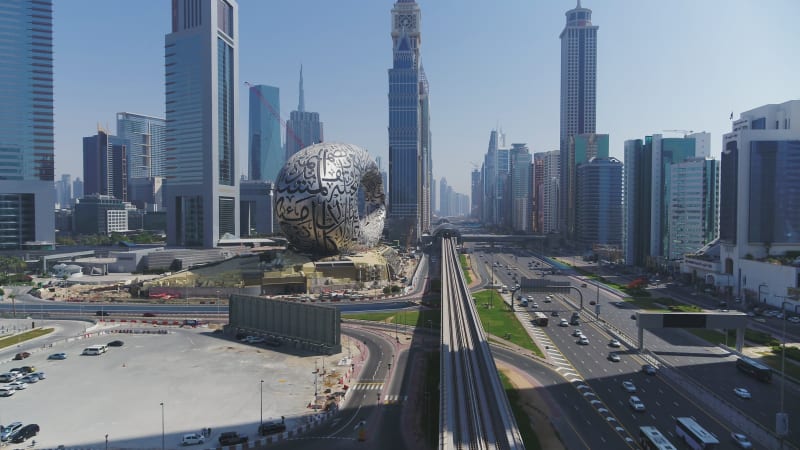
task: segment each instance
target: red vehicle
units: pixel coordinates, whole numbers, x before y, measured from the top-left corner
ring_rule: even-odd
[[[143,317],[156,317],[156,314],[151,312],[147,312],[143,314]]]
[[[16,360],[21,360],[27,358],[31,355],[29,352],[19,352],[21,353],[17,353],[13,359]]]

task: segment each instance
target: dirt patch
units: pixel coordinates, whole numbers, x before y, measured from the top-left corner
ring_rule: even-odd
[[[562,450],[566,448],[560,440],[555,431],[551,425],[548,417],[549,411],[547,404],[535,390],[536,386],[531,383],[527,377],[520,373],[513,367],[495,360],[498,367],[508,378],[510,382],[517,390],[522,403],[522,407],[526,414],[529,418],[532,426],[538,438],[542,449],[554,450]]]

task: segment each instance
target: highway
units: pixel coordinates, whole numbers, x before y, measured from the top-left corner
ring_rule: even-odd
[[[440,449],[524,449],[514,417],[498,375],[497,370],[473,301],[467,288],[459,262],[455,238],[442,238],[442,328],[440,410]]]

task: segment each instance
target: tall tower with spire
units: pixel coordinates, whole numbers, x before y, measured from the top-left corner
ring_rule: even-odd
[[[390,238],[403,240],[403,244],[415,242],[423,232],[430,230],[430,202],[432,175],[431,164],[431,136],[429,124],[429,84],[425,77],[420,58],[421,34],[421,12],[418,4],[413,0],[398,0],[391,11],[392,21],[393,66],[388,70],[389,80],[389,190],[388,227]]]
[[[566,12],[566,26],[560,35],[561,45],[561,84],[560,107],[560,173],[559,230],[568,240],[574,237],[575,225],[576,185],[575,172],[574,135],[596,133],[596,112],[597,26],[593,26],[591,20],[592,10],[582,7],[579,0],[575,8]]]
[[[290,118],[286,123],[286,160],[303,148],[323,141],[323,124],[320,120],[319,113],[315,112],[306,112],[305,105],[303,69],[301,64],[299,83],[299,93],[298,110],[290,112]]]

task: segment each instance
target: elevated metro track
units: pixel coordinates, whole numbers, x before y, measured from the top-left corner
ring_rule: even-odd
[[[456,449],[482,450],[487,449],[520,449],[524,448],[514,416],[502,385],[483,329],[459,264],[456,237],[442,239],[442,311],[440,415],[440,431],[439,448],[443,450]]]

